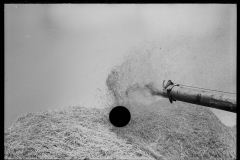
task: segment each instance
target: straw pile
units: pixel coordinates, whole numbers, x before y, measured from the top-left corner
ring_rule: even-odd
[[[93,159],[99,158],[104,159],[161,159],[162,156],[166,159],[236,159],[236,138],[234,134],[228,127],[224,126],[214,114],[209,109],[193,105],[182,103],[175,103],[171,104],[167,101],[162,100],[147,107],[139,104],[129,103],[127,107],[131,107],[132,118],[129,124],[124,128],[117,128],[111,125],[108,120],[108,115],[109,109],[100,109],[80,107],[70,107],[57,111],[49,111],[37,113],[30,113],[19,118],[4,134],[4,139],[5,159],[82,159],[86,158]]]
[[[181,159],[236,159],[236,137],[233,130],[221,123],[219,119],[208,109],[200,106],[177,102],[172,104],[167,100],[163,100],[147,106],[134,103],[130,103],[128,105],[132,112],[132,120],[127,127],[120,129],[117,128],[113,130],[116,134],[123,138],[134,140],[134,143],[141,143],[141,146],[144,146],[152,148],[154,152],[165,157],[165,158],[170,160]]]
[[[133,158],[140,159],[151,159],[150,155],[144,151],[138,146],[130,143],[125,139],[120,138],[115,134],[109,130],[112,127],[108,120],[107,112],[103,110],[97,109],[81,107],[70,107],[57,111],[50,111],[38,113],[30,113],[21,117],[8,129],[4,132],[4,140],[5,158],[8,159],[94,159],[98,158],[105,159],[117,159],[124,158],[129,159]]]

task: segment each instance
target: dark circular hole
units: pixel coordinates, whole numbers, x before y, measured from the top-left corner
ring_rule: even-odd
[[[113,125],[117,127],[122,127],[126,126],[129,122],[131,118],[131,116],[130,112],[126,107],[122,106],[117,106],[115,107],[110,111],[109,115],[109,119],[112,124]]]

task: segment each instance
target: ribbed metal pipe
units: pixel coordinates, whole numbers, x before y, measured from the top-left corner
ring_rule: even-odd
[[[229,94],[221,92],[217,92],[206,90],[199,89],[188,87],[183,86],[179,85],[178,86],[174,85],[170,85],[166,88],[172,88],[166,91],[167,95],[170,100],[177,100],[195,104],[206,106],[213,108],[215,108],[236,113],[236,95],[234,94]]]
[[[214,91],[205,89],[201,89],[199,88],[186,86],[178,84],[175,84],[170,80],[169,79],[165,85],[165,81],[163,81],[163,87],[162,89],[154,87],[154,85],[153,84],[149,84],[145,86],[145,87],[149,89],[152,95],[155,95],[167,98],[169,99],[171,103],[176,100],[194,104],[205,106],[218,109],[232,112],[236,113],[236,94],[230,94],[230,93]]]

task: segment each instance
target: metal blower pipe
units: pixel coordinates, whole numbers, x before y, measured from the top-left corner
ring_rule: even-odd
[[[174,84],[170,79],[165,85],[163,80],[163,90],[157,90],[159,91],[152,93],[155,95],[159,95],[164,97],[169,98],[170,102],[178,100],[179,101],[205,106],[213,108],[219,109],[236,113],[236,94],[228,94],[224,92],[212,91],[204,89],[200,89],[192,87],[188,87],[183,85],[178,84]]]

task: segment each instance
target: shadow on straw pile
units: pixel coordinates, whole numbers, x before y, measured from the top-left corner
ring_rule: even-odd
[[[236,159],[236,137],[229,128],[224,125],[220,121],[208,108],[185,103],[177,102],[172,104],[167,100],[162,100],[147,106],[134,103],[129,103],[127,107],[131,108],[132,120],[125,128],[114,128],[111,130],[119,136],[133,144],[137,144],[143,148],[150,148],[148,150],[157,155],[164,156],[167,160],[184,159]]]

